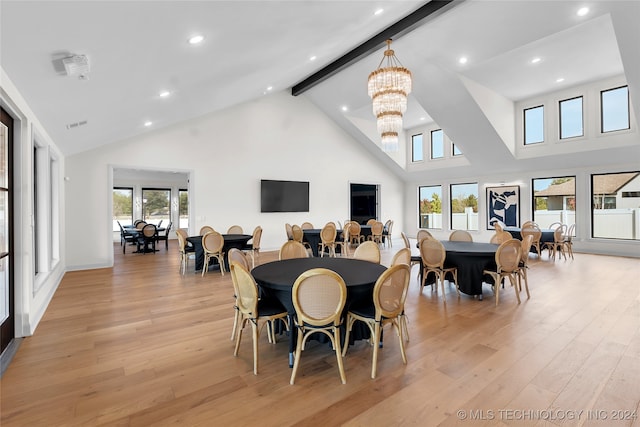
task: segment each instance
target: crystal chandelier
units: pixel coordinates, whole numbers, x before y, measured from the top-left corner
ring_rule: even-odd
[[[387,152],[393,152],[398,151],[398,134],[402,129],[402,118],[407,106],[407,95],[411,92],[412,76],[410,71],[401,65],[390,46],[392,41],[387,39],[387,49],[384,53],[384,57],[375,71],[371,72],[368,78],[368,95],[372,98],[373,112],[377,120],[377,130],[381,134],[383,150]]]

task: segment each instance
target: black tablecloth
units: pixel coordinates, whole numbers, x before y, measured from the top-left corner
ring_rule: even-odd
[[[554,240],[554,229],[541,229],[542,235],[541,233],[540,243],[553,242]],[[510,233],[512,237],[522,241],[521,231],[521,227],[505,227],[504,230]]]
[[[347,298],[343,312],[345,316],[350,306],[361,301],[372,301],[373,288],[377,279],[387,268],[383,265],[350,258],[343,258],[316,257],[312,258],[301,258],[270,262],[256,267],[251,272],[266,297],[273,297],[279,300],[287,310],[291,318],[295,313],[292,298],[292,288],[295,281],[303,272],[313,268],[325,268],[335,271],[343,278],[347,287]],[[290,361],[290,367],[293,361],[292,356],[295,349],[296,334],[293,327],[289,342]],[[354,339],[369,338],[368,330],[366,327],[353,330]]]
[[[321,233],[321,229],[303,229],[303,240],[309,243],[311,247],[314,257],[319,257],[319,244],[321,243],[321,239],[320,235]],[[342,230],[337,230],[336,237],[336,242],[342,240]],[[336,249],[336,253],[340,253],[341,249],[339,246]]]
[[[488,269],[496,269],[495,255],[498,245],[489,243],[449,241],[442,241],[446,251],[446,256],[445,265],[455,266],[457,268],[458,286],[461,292],[470,295],[482,295],[483,270]]]
[[[253,236],[245,234],[223,234],[224,242],[223,250],[225,254],[224,257],[226,270],[229,271],[227,256],[229,249],[233,248],[242,249]],[[204,259],[204,250],[202,244],[202,236],[190,236],[186,239],[194,246],[196,259],[195,262],[195,270],[198,271],[202,270]],[[210,261],[210,266],[218,264],[215,258]]]

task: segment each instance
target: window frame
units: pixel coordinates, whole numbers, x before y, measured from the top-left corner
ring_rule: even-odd
[[[560,141],[573,139],[577,138],[581,138],[585,136],[584,99],[584,95],[580,95],[569,98],[562,99],[558,101],[558,123],[559,139]],[[563,136],[563,103],[569,103],[567,102],[578,100],[576,99],[580,99],[580,117],[581,133],[578,135],[567,136]]]
[[[418,188],[418,227],[421,228],[428,229],[439,230],[443,229],[443,205],[442,184],[437,184],[435,185],[419,185]],[[440,208],[440,227],[434,227],[430,224],[426,226],[423,226],[422,215],[421,209],[422,201],[421,193],[423,188],[439,188]],[[431,212],[436,214],[439,212]],[[434,225],[436,222],[434,220]],[[428,213],[424,214],[427,215]]]
[[[464,182],[462,183],[453,183],[449,185],[449,212],[450,226],[451,230],[461,229],[468,231],[480,231],[479,218],[479,211],[480,203],[479,196],[479,182]],[[467,228],[454,228],[453,211],[453,203],[454,199],[453,194],[453,187],[458,186],[465,186],[467,185],[474,185],[475,187],[476,208],[475,215],[476,213],[477,227],[475,228],[468,228],[468,220],[467,223]],[[471,194],[467,195],[471,197]]]
[[[631,128],[631,117],[630,98],[628,85],[624,85],[612,88],[603,90],[600,91],[600,134],[606,134],[614,132],[630,130]],[[626,88],[626,113],[627,127],[609,130],[604,130],[604,118],[605,114],[604,101],[603,97],[606,92],[609,92],[622,89],[622,88]]]
[[[436,160],[443,159],[445,156],[445,150],[444,146],[445,140],[445,136],[444,132],[442,128],[438,128],[440,129],[431,130],[430,133],[430,159],[432,160]],[[441,134],[441,141],[440,139],[441,149],[442,155],[438,157],[434,157],[434,140],[433,135],[438,132]]]
[[[424,161],[424,152],[423,133],[418,133],[420,134],[415,134],[411,136],[411,140],[412,148],[411,152],[412,158],[412,162],[415,163]],[[419,143],[420,149],[420,159],[416,158],[416,149],[417,137],[420,137]]]
[[[529,146],[537,144],[544,143],[545,141],[545,109],[544,104],[540,104],[533,107],[523,108],[523,124],[522,122],[523,130],[523,146]],[[527,112],[533,110],[537,109],[541,109],[542,113],[541,124],[542,127],[541,132],[541,140],[537,141],[528,142],[527,137]]]

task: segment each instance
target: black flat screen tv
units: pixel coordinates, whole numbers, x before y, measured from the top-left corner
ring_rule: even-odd
[[[270,180],[261,180],[261,212],[309,212],[309,182]]]

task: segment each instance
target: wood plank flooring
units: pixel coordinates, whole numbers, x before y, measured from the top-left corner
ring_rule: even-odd
[[[67,273],[34,335],[25,339],[1,381],[1,426],[148,426],[152,425],[217,426],[381,426],[411,425],[534,426],[640,426],[640,333],[640,260],[577,253],[574,260],[550,261],[547,256],[531,257],[529,276],[531,298],[518,306],[513,289],[505,289],[496,308],[490,286],[485,285],[484,301],[463,295],[458,299],[452,286],[446,290],[446,302],[427,286],[420,295],[417,277],[419,267],[414,267],[406,309],[409,321],[408,364],[403,366],[395,333],[387,329],[384,348],[380,352],[377,379],[370,380],[371,347],[364,340],[349,348],[345,361],[347,385],[340,384],[334,353],[328,345],[312,342],[303,353],[296,385],[289,385],[287,337],[281,335],[277,344],[269,344],[264,333],[260,340],[260,374],[252,375],[251,333],[244,334],[238,358],[234,356],[230,334],[233,316],[231,275],[212,272],[204,277],[193,273],[193,259],[185,276],[178,274],[177,242],[171,240],[168,252],[163,248],[157,254],[122,254],[119,244],[114,244],[115,268]],[[382,253],[385,265],[402,244],[400,239]],[[260,263],[277,259],[275,251],[260,254]]]

